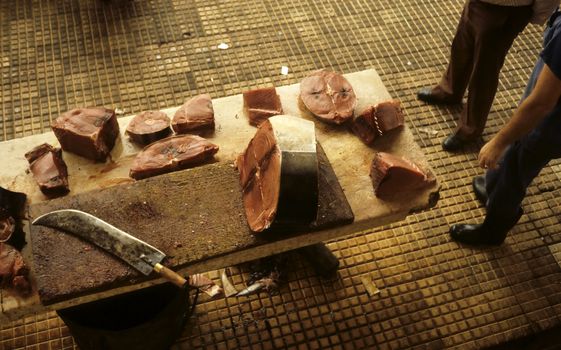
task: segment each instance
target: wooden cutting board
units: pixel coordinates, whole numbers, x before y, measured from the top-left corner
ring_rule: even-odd
[[[68,208],[78,209],[91,213],[158,248],[171,258],[166,263],[175,269],[209,258],[254,248],[304,232],[324,229],[353,222],[353,214],[326,156],[320,146],[318,156],[320,165],[319,180],[319,204],[318,219],[312,225],[298,229],[277,229],[273,232],[252,233],[247,225],[242,202],[238,173],[230,163],[221,162],[139,181],[32,205],[29,210],[31,219],[53,210]],[[33,266],[39,294],[42,302],[47,305],[56,302],[136,282],[147,278],[135,270],[96,247],[71,235],[45,227],[31,226]]]

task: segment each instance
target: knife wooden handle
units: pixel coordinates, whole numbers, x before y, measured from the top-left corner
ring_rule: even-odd
[[[171,282],[180,287],[184,287],[187,283],[187,280],[183,277],[177,273],[170,269],[164,266],[159,263],[157,263],[154,267],[154,271],[161,275],[164,278]]]

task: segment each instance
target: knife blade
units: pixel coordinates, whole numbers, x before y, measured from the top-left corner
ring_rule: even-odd
[[[104,221],[88,213],[79,210],[71,209],[64,209],[50,212],[40,216],[33,221],[32,225],[44,226],[70,233],[87,241],[97,246],[119,258],[143,274],[148,275],[153,271],[159,274],[166,279],[182,288],[187,282],[187,280],[170,269],[161,264],[166,255],[156,248],[123,231]]]

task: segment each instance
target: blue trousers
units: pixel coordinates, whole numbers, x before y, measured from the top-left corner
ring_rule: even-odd
[[[489,198],[487,204],[487,214],[483,224],[487,231],[499,235],[505,235],[515,225],[519,218],[520,206],[528,187],[532,181],[548,163],[551,159],[561,158],[561,107],[559,103],[533,131],[509,147],[502,158],[498,169],[486,171],[486,187]],[[544,61],[540,58],[534,68],[522,100],[528,96],[534,87],[536,80],[544,65]]]

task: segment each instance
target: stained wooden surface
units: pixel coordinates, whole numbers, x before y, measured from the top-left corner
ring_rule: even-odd
[[[374,196],[369,176],[369,167],[375,150],[407,156],[429,172],[430,168],[407,126],[398,132],[389,134],[377,140],[372,147],[365,146],[359,139],[343,127],[329,126],[316,121],[316,136],[323,146],[355,216],[354,224],[309,233],[295,237],[290,237],[274,244],[267,244],[256,249],[234,252],[221,256],[209,257],[200,262],[190,265],[183,270],[190,273],[221,267],[326,240],[400,220],[413,211],[421,210],[435,204],[438,191],[438,182],[431,187],[415,193],[382,202]],[[119,119],[121,127],[121,138],[112,152],[113,163],[97,164],[65,152],[64,156],[69,166],[71,195],[90,190],[103,188],[130,181],[127,175],[133,156],[140,149],[128,141],[122,134],[131,116]],[[210,139],[221,147],[217,155],[218,161],[229,164],[245,147],[256,130],[248,124],[243,112],[243,101],[240,95],[213,100],[217,127],[215,134]],[[37,144],[44,142],[57,143],[52,132],[0,143],[0,153],[10,166],[0,170],[0,186],[28,193],[32,204],[45,200],[34,183],[31,175],[26,173],[27,164],[23,154]],[[357,112],[367,105],[389,99],[389,94],[374,69],[345,75],[356,91],[358,99]],[[2,293],[2,317],[18,317],[26,313],[43,309],[36,296],[23,302]],[[315,121],[314,117],[300,110],[298,102],[299,85],[295,84],[278,88],[285,114],[296,115]],[[121,288],[104,293],[100,293],[50,306],[55,308],[88,301],[125,290]],[[24,249],[24,256],[30,258],[30,246]],[[163,110],[171,116],[177,108]],[[211,193],[205,200],[212,200]],[[134,287],[143,287],[142,283]]]

